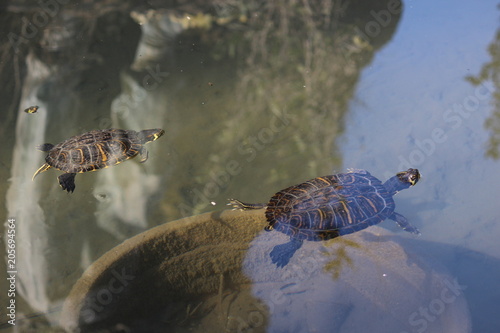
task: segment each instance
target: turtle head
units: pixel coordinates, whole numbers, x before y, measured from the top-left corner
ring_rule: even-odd
[[[418,170],[410,168],[406,171],[399,172],[393,177],[386,181],[384,185],[387,189],[391,195],[393,195],[416,184],[419,180],[421,176]]]
[[[401,182],[409,184],[406,188],[413,186],[418,182],[420,178],[420,174],[418,170],[419,169],[413,169],[411,168],[406,171],[400,172],[396,175]]]
[[[146,130],[143,130],[138,133],[140,140],[143,144],[154,141],[161,137],[165,132],[164,130],[160,129],[150,129]]]

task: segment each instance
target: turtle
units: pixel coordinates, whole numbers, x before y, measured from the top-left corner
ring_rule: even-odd
[[[48,153],[45,159],[45,163],[35,172],[32,179],[34,180],[37,175],[53,167],[57,169],[66,172],[58,177],[60,186],[69,193],[75,191],[75,185],[74,180],[77,173],[81,173],[98,170],[104,168],[115,165],[139,155],[143,164],[148,158],[148,153],[144,146],[147,143],[154,141],[160,137],[165,133],[163,129],[150,129],[138,131],[119,129],[103,129],[99,130],[93,130],[70,138],[60,143],[55,145],[47,143],[37,146],[38,150]]]
[[[39,108],[39,106],[38,106],[34,105],[36,106],[31,106],[25,109],[24,112],[31,114],[33,114],[37,112]]]
[[[315,178],[300,184],[289,187],[276,193],[267,204],[248,204],[235,199],[229,199],[229,203],[234,209],[245,210],[266,208],[265,214],[268,224],[265,228],[266,231],[277,230],[291,237],[288,243],[276,245],[270,253],[271,261],[279,267],[287,265],[294,254],[302,245],[304,240],[313,241],[319,241],[326,240],[358,231],[379,223],[387,219],[393,220],[404,230],[413,234],[420,235],[419,230],[415,227],[402,215],[395,212],[395,203],[392,197],[400,191],[416,184],[421,177],[418,170],[410,168],[406,171],[399,172],[384,183],[365,170],[350,170],[349,172]]]

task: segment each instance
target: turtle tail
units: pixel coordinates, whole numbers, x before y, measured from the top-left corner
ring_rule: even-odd
[[[35,173],[32,178],[32,182],[34,180],[37,175],[51,168],[51,166],[47,163],[46,163],[42,165]]]
[[[233,207],[233,210],[246,210],[257,209],[261,209],[266,207],[266,204],[251,204],[242,202],[236,199],[228,199],[228,201],[227,205]]]

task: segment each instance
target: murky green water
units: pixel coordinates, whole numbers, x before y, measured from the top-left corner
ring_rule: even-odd
[[[174,8],[79,4],[69,7],[12,4],[2,16],[1,80],[3,88],[0,131],[2,146],[0,164],[2,232],[2,276],[15,277],[0,284],[1,328],[15,331],[61,331],[78,323],[83,331],[181,332],[187,331],[232,332],[495,332],[500,325],[496,315],[500,296],[496,286],[500,275],[496,197],[498,161],[498,79],[496,75],[498,12],[495,1],[440,3],[390,0],[365,5],[362,1],[247,4],[228,2],[200,6],[192,4]],[[390,220],[375,228],[331,242],[307,242],[282,270],[271,264],[269,252],[289,237],[277,232],[263,233],[263,213],[224,212],[228,198],[264,203],[277,191],[315,177],[346,171],[350,168],[366,169],[383,181],[408,167],[418,168],[423,176],[417,185],[395,197],[397,210],[423,232],[419,238],[405,233]],[[105,170],[77,175],[75,193],[62,192],[56,179],[62,172],[52,169],[30,180],[46,155],[34,148],[46,142],[56,144],[74,135],[101,128],[144,129],[163,128],[166,135],[146,146],[150,158],[143,164],[135,159]],[[8,323],[9,305],[15,299],[15,327]],[[32,104],[40,107],[36,114],[22,112]]]

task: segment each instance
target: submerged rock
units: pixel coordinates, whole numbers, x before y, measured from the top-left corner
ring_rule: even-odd
[[[462,286],[439,265],[424,259],[404,247],[404,239],[379,227],[374,227],[326,242],[306,242],[289,264],[281,269],[272,264],[269,253],[272,248],[287,239],[283,233],[262,231],[266,223],[262,209],[251,212],[227,211],[203,214],[164,224],[131,238],[108,252],[87,269],[66,300],[62,316],[62,325],[70,331],[79,328],[81,332],[90,332],[99,329],[126,329],[131,331],[168,332],[200,331],[255,332],[362,332],[368,329],[372,332],[470,332],[470,318]]]

